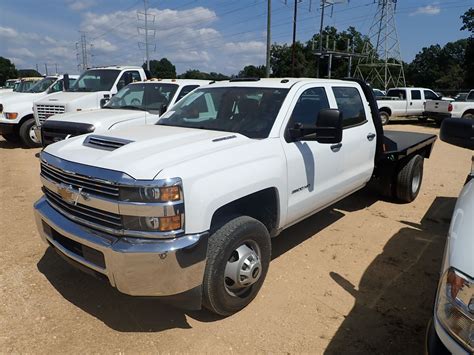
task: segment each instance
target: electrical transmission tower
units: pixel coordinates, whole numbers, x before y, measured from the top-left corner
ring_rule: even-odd
[[[80,41],[76,43],[76,55],[78,63],[78,67],[79,71],[84,71],[88,69],[91,61],[90,62],[89,57],[91,57],[91,52],[88,48],[87,40],[85,32],[80,32],[81,34]],[[90,48],[92,48],[92,45],[90,45]]]
[[[360,59],[354,76],[364,79],[373,85],[371,86],[382,88],[386,90],[390,87],[406,86],[403,64],[400,51],[400,45],[396,29],[395,16],[397,0],[375,0],[373,3],[378,2],[377,12],[368,34],[369,41],[365,43],[363,53],[364,57]]]
[[[137,30],[139,35],[144,35],[145,42],[138,42],[139,49],[145,49],[145,54],[146,66],[148,71],[150,70],[149,57],[150,47],[152,47],[154,52],[156,49],[156,44],[150,44],[150,38],[154,39],[156,35],[156,30],[154,29],[155,19],[156,16],[148,13],[148,0],[144,0],[144,12],[137,12],[137,22],[138,20]],[[150,25],[153,27],[150,30]]]

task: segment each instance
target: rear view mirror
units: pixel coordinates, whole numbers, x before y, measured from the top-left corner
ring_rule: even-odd
[[[336,109],[322,109],[319,113],[318,118],[316,122],[316,139],[319,143],[328,144],[340,143],[342,141],[343,129],[343,119],[342,112]]]
[[[451,118],[443,120],[440,130],[440,136],[441,140],[447,143],[460,147],[469,149],[474,150],[474,120],[469,119],[457,118]]]

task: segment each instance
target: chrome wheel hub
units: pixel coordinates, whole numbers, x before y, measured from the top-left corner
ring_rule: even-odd
[[[30,129],[28,133],[29,133],[29,136],[31,140],[35,143],[40,143],[37,138],[35,133],[36,125],[33,125]]]
[[[249,287],[259,280],[262,272],[262,268],[259,255],[259,250],[257,245],[253,243],[245,243],[234,250],[227,262],[224,275],[225,277],[224,282],[226,290],[232,295],[236,296],[244,292]]]

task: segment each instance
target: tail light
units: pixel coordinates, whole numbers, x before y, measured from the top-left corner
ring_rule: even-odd
[[[450,103],[448,106],[448,112],[452,112],[453,108],[453,105]]]

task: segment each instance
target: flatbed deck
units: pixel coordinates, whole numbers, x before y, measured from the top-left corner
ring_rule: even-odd
[[[430,154],[434,142],[438,139],[436,135],[412,132],[394,131],[384,130],[383,149],[384,155],[387,157],[393,157],[398,160],[411,155],[415,152],[418,152],[424,149],[430,150],[426,153]]]

